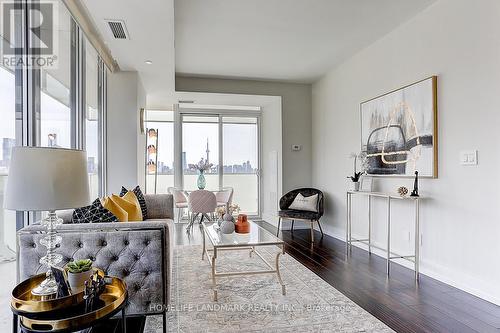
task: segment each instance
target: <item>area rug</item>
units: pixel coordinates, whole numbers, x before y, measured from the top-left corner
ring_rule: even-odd
[[[210,267],[207,259],[201,261],[201,246],[191,245],[174,247],[171,302],[167,318],[167,332],[393,332],[387,326],[350,300],[289,255],[285,255],[280,258],[281,275],[286,286],[286,295],[283,296],[276,275],[263,275],[228,277],[218,279],[218,302],[212,302]],[[250,257],[248,251],[220,251],[217,266],[219,272],[229,271],[266,269],[264,265],[257,256]],[[147,318],[146,332],[162,332],[161,316]],[[274,246],[259,247],[259,251],[268,262],[273,263],[278,248]]]

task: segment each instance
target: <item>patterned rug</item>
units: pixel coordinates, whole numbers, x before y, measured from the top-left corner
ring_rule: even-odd
[[[286,296],[281,295],[281,287],[275,275],[263,275],[243,276],[218,279],[218,302],[212,302],[210,267],[207,259],[201,261],[201,246],[189,245],[174,248],[171,303],[167,317],[168,323],[168,332],[393,332],[386,325],[361,308],[289,255],[285,255],[280,258],[281,275],[286,286]],[[219,251],[217,267],[219,272],[230,271],[264,269],[267,268],[256,255],[250,258],[248,251]],[[161,316],[149,317],[146,324],[146,332],[161,332]],[[258,248],[263,257],[272,264],[279,248],[273,246]]]

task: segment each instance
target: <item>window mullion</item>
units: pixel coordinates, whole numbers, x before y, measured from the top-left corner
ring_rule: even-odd
[[[219,114],[218,117],[219,121],[218,125],[219,133],[219,153],[218,160],[219,168],[218,166],[219,172],[219,190],[223,188],[223,159],[223,120],[222,115]]]

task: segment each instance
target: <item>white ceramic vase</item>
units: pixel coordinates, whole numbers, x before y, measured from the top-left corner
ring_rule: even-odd
[[[84,285],[85,281],[89,280],[93,274],[93,269],[84,272],[76,273],[72,273],[68,271],[68,282],[71,288],[72,295],[80,292],[84,290]]]
[[[360,187],[360,183],[359,181],[357,182],[353,182],[354,186],[354,191],[359,191]]]
[[[221,232],[224,234],[232,234],[235,230],[235,226],[233,222],[231,221],[224,220],[221,224],[220,227]]]

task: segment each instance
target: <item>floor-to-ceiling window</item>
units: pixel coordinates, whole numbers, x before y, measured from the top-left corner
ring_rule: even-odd
[[[40,67],[40,104],[39,145],[48,147],[76,148],[73,137],[76,134],[72,130],[72,122],[75,118],[71,113],[76,111],[71,109],[71,82],[74,77],[71,72],[72,58],[72,19],[70,14],[64,5],[56,6],[57,24],[54,28],[54,38],[58,39],[57,59],[57,65],[52,67],[46,66]]]
[[[204,174],[206,181],[206,190],[217,191],[230,187],[234,189],[233,202],[239,205],[242,212],[252,216],[260,216],[260,158],[259,154],[260,148],[259,129],[260,117],[258,112],[223,112],[215,106],[208,110],[191,114],[188,110],[182,110],[180,117],[182,135],[180,154],[179,158],[182,162],[182,188],[187,191],[197,190],[197,180],[199,172],[192,166],[198,163],[208,161],[211,166]]]
[[[89,181],[91,198],[96,198],[101,194],[100,189],[100,167],[101,155],[100,150],[101,142],[99,132],[99,123],[102,118],[99,105],[99,58],[97,52],[89,42],[85,42],[84,46],[85,54],[85,106],[84,114],[85,120],[85,149],[87,152],[87,168],[89,176]]]
[[[0,164],[1,192],[7,175],[11,149],[15,145],[84,149],[88,154],[88,165],[92,199],[103,193],[105,183],[103,161],[106,105],[106,69],[99,55],[87,40],[83,31],[76,22],[63,2],[51,2],[49,6],[42,6],[42,1],[19,0],[15,2],[16,10],[11,13],[14,20],[7,26],[14,28],[13,32],[0,34],[1,50],[15,54],[1,54],[0,69],[0,113],[2,120],[0,127],[0,138],[2,145]],[[0,218],[17,220],[17,224],[0,224],[13,226],[13,232],[8,232],[12,236],[5,236],[15,240],[15,229],[40,219],[40,214],[26,213],[17,213],[0,210]],[[30,34],[30,26],[43,21],[43,17],[48,14],[52,15],[49,25],[42,26],[39,39]],[[40,50],[47,36],[53,36],[53,42],[49,43],[52,53],[48,55]],[[9,36],[15,37],[18,48],[14,52],[5,46],[13,45],[13,41],[8,40]],[[18,68],[7,67],[8,60],[15,55]],[[7,5],[14,2],[0,2],[1,6]],[[0,233],[0,244],[4,237]],[[1,8],[5,10],[12,10],[8,7]]]
[[[19,136],[19,128],[16,128],[16,87],[15,68],[6,63],[0,63],[0,138],[1,142],[0,161],[0,260],[10,260],[14,258],[15,239],[16,217],[16,213],[3,209],[4,191],[8,175],[12,148],[17,144],[16,140]],[[0,58],[4,58],[2,52],[7,44],[14,43],[0,35]]]
[[[204,172],[206,183],[205,189],[210,190],[216,190],[220,189],[219,174],[219,117],[216,115],[183,115],[182,120],[182,145],[183,185],[184,189],[189,191],[197,189],[197,183],[199,172],[194,166],[203,163],[207,163],[212,166]]]
[[[238,203],[242,211],[250,215],[258,215],[259,205],[259,139],[258,118],[254,117],[222,117],[223,141],[223,149],[222,153],[223,161],[223,168],[222,187],[231,187],[234,189],[233,202]]]

